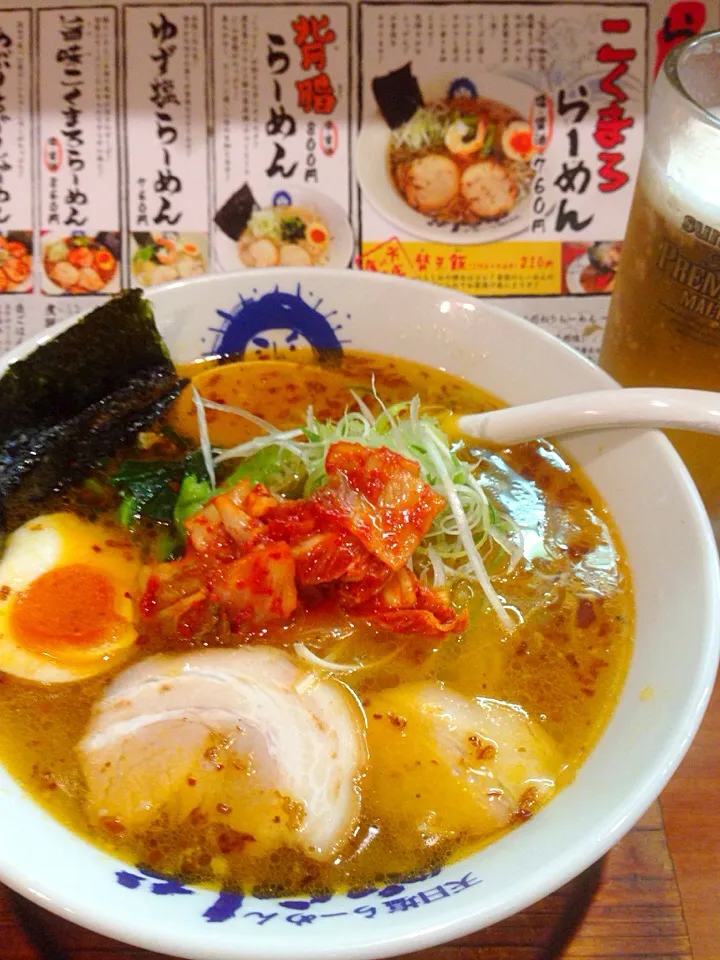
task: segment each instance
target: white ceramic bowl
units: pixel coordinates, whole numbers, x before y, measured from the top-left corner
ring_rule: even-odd
[[[35,805],[8,775],[0,769],[0,878],[9,886],[56,913],[109,936],[178,957],[219,960],[342,960],[384,957],[437,944],[494,923],[553,891],[602,856],[638,819],[667,782],[690,743],[704,711],[717,667],[720,583],[716,547],[698,495],[672,446],[659,433],[621,432],[574,437],[566,446],[598,488],[616,519],[628,553],[635,584],[637,627],[634,655],[622,697],[604,735],[574,781],[536,817],[482,851],[419,881],[332,899],[254,900],[189,888],[141,872],[84,843]],[[469,297],[425,284],[354,272],[286,269],[201,278],[150,291],[158,320],[177,361],[188,360],[218,347],[253,350],[253,342],[308,342],[321,350],[339,342],[432,364],[472,380],[512,404],[615,385],[609,378],[571,350],[523,320]],[[28,351],[27,345],[5,358],[5,362]]]

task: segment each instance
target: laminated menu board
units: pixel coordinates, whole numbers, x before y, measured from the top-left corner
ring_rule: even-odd
[[[413,277],[493,300],[554,332],[590,357],[597,354],[639,163],[649,91],[666,52],[684,38],[717,25],[718,7],[700,2],[512,2],[162,3],[28,3],[0,11],[0,351],[128,286],[147,287],[200,274],[289,265],[359,269]]]

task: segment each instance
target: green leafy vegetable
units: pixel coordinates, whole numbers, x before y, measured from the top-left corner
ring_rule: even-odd
[[[247,458],[233,471],[216,491],[212,491],[200,450],[188,457],[184,474],[173,510],[173,519],[179,536],[184,539],[184,521],[202,509],[213,496],[226,492],[242,480],[246,480],[253,484],[261,483],[268,487],[273,493],[291,498],[301,496],[306,473],[303,461],[290,452],[275,446],[268,446]]]
[[[141,460],[124,462],[117,474],[110,478],[110,482],[123,496],[119,515],[121,523],[126,526],[143,517],[158,521],[171,522],[178,494],[178,488],[185,471],[185,464],[181,461],[169,461]]]
[[[214,494],[203,455],[200,449],[186,455],[184,475],[173,511],[173,519],[178,536],[185,542],[185,534],[184,521],[201,509]]]
[[[110,478],[110,484],[123,495],[118,514],[119,522],[128,528],[143,518],[163,523],[174,524],[178,536],[184,541],[183,521],[200,509],[213,495],[201,450],[186,454],[185,460],[141,460],[125,461],[115,475]]]
[[[487,156],[494,150],[496,126],[494,123],[489,123],[486,132],[482,147],[480,151],[480,156]]]
[[[212,487],[207,479],[200,480],[194,474],[186,474],[182,481],[173,509],[173,519],[177,530],[181,537],[184,537],[184,521],[199,511],[213,495]]]
[[[145,262],[154,259],[156,251],[156,246],[153,244],[138,249],[133,256],[133,260],[137,262]]]
[[[282,216],[280,223],[280,230],[282,241],[290,243],[305,239],[306,233],[306,225],[300,216]]]
[[[181,558],[184,552],[184,545],[185,541],[179,536],[174,528],[170,527],[160,531],[154,542],[153,556],[157,562],[165,562]]]
[[[244,479],[253,484],[262,483],[274,493],[293,498],[301,496],[307,472],[302,458],[291,452],[271,444],[245,459],[231,474],[223,485],[226,490]]]
[[[301,495],[306,474],[303,461],[291,453],[276,446],[269,446],[242,461],[217,491],[212,489],[201,451],[197,450],[187,455],[183,461],[163,460],[137,460],[124,462],[118,471],[109,481],[122,497],[118,512],[118,520],[124,527],[131,527],[142,518],[173,525],[177,542],[185,543],[184,522],[204,507],[213,496],[227,491],[242,480],[247,480],[252,484],[263,483],[275,493],[291,497]]]

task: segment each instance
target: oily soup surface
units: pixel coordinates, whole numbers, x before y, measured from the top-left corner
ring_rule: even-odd
[[[292,652],[299,639],[314,653],[342,662],[355,658],[377,663],[376,668],[340,676],[366,706],[378,702],[400,684],[438,680],[465,697],[486,697],[519,705],[555,740],[562,761],[558,787],[568,783],[593,747],[617,701],[629,661],[633,622],[632,596],[626,562],[608,512],[583,476],[557,449],[544,443],[519,446],[510,451],[471,451],[483,460],[484,481],[490,500],[509,513],[524,533],[524,559],[509,576],[494,574],[494,584],[519,626],[507,637],[485,600],[463,585],[453,599],[469,607],[470,623],[464,634],[432,638],[394,634],[349,616],[320,609],[296,613],[289,623],[255,632],[251,642],[273,644]],[[92,706],[118,670],[85,681],[53,685],[34,684],[0,673],[0,760],[45,808],[76,832],[125,859],[194,881],[269,893],[362,887],[399,875],[421,872],[480,847],[488,838],[473,837],[471,831],[432,829],[434,808],[444,802],[435,787],[435,766],[425,758],[422,738],[410,746],[411,772],[385,765],[386,775],[373,777],[373,754],[394,750],[397,739],[417,736],[414,725],[380,710],[368,713],[370,768],[362,784],[363,810],[354,838],[334,861],[321,863],[289,849],[257,857],[244,835],[190,818],[181,827],[160,821],[141,835],[131,835],[114,822],[93,830],[83,809],[84,787],[75,749],[87,726]],[[309,403],[319,418],[338,418],[351,400],[348,388],[366,393],[373,373],[378,391],[388,405],[419,393],[422,401],[456,413],[475,411],[496,403],[476,387],[444,373],[407,362],[360,353],[347,355],[328,381],[315,376],[308,356],[304,374],[289,378],[268,362],[262,398],[230,392],[221,376],[215,383],[215,399],[241,405],[281,427],[303,424]],[[168,649],[165,639],[141,634],[130,661]],[[180,401],[171,419],[175,426],[193,431],[192,418]],[[190,638],[169,647],[176,652],[192,650],[197,643]],[[246,637],[234,634],[221,639],[224,645],[241,645]],[[466,800],[460,793],[449,800],[460,809]],[[72,493],[61,506],[76,507]],[[209,365],[191,367],[194,374]]]

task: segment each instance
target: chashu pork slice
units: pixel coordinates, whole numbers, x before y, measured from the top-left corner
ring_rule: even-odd
[[[371,763],[364,786],[366,807],[371,818],[376,809],[389,809],[390,826],[410,849],[465,838],[477,839],[489,836],[515,823],[528,819],[553,797],[562,765],[558,748],[546,731],[522,709],[509,703],[488,698],[469,698],[440,683],[406,683],[370,696],[366,705]]]
[[[183,655],[160,655],[143,660],[117,676],[96,706],[78,750],[88,789],[87,798],[89,816],[104,822],[108,817],[130,831],[150,828],[160,817],[181,828],[189,816],[213,820],[252,836],[256,853],[291,844],[319,861],[332,857],[349,838],[360,816],[360,783],[367,760],[364,712],[347,687],[332,679],[320,679],[297,666],[287,654],[272,647],[247,647],[230,650],[206,650]]]

